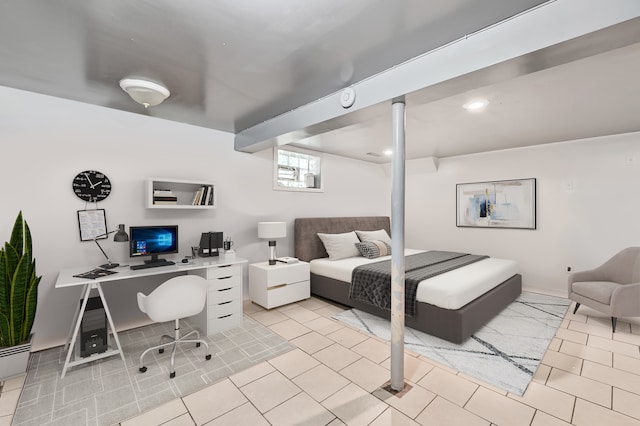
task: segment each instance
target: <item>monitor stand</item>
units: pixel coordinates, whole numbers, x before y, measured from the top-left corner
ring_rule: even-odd
[[[152,256],[151,254],[151,259],[145,260],[144,259],[144,263],[148,265],[151,264],[155,264],[162,263],[160,264],[168,263],[167,259],[160,258],[159,259],[157,254],[153,254]]]

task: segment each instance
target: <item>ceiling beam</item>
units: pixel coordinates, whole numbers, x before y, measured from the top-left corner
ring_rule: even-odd
[[[236,133],[235,150],[246,152],[256,152],[275,146],[293,143],[309,137],[334,130],[388,113],[393,98],[414,93],[414,99],[419,99],[421,90],[483,70],[491,69],[490,77],[486,72],[474,84],[495,82],[513,78],[639,41],[640,0],[554,0],[434,50],[350,86],[355,92],[355,101],[352,106],[344,108],[341,104],[342,90]],[[449,96],[469,84],[439,85],[451,92],[440,93],[440,97]],[[588,37],[592,33],[601,33],[601,41]],[[621,31],[608,31],[604,29],[620,26]],[[571,45],[571,40],[583,40],[576,45]],[[637,21],[631,26],[627,21]]]

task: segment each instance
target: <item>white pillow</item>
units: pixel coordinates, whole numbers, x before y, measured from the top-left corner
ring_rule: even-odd
[[[351,257],[361,256],[355,244],[360,242],[355,232],[353,231],[347,233],[331,234],[318,233],[317,235],[321,240],[328,254],[330,260],[336,260]]]
[[[381,230],[369,231],[355,231],[361,242],[378,241],[382,241],[390,245],[391,245],[391,239],[385,229],[379,229]]]

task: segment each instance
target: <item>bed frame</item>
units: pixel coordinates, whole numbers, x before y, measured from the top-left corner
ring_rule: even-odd
[[[415,317],[405,316],[405,325],[409,327],[455,343],[461,343],[473,334],[518,297],[521,292],[521,274],[516,274],[486,293],[457,310],[449,310],[418,301]],[[294,225],[295,237],[295,256],[304,262],[328,256],[317,233],[342,233],[357,230],[373,230],[384,229],[391,235],[389,217],[376,216],[366,217],[297,218]],[[390,311],[375,307],[365,303],[348,299],[349,283],[311,273],[311,294],[385,318],[390,320]]]

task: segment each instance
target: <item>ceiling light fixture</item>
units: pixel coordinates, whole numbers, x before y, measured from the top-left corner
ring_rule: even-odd
[[[463,108],[469,111],[478,111],[484,109],[489,103],[490,102],[484,99],[478,99],[465,103],[463,106]]]
[[[120,79],[120,87],[135,101],[143,105],[147,108],[150,106],[156,106],[163,102],[170,94],[170,91],[165,87],[160,84],[145,80],[129,78]]]
[[[387,156],[391,156],[393,153],[394,152],[390,149],[387,149],[383,151],[383,154]]]

